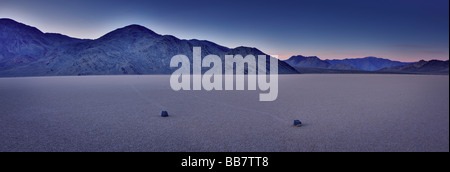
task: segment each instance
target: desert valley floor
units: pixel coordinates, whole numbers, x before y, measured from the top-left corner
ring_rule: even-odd
[[[0,151],[171,151],[445,151],[449,152],[449,76],[415,75],[350,74],[346,75],[332,74],[280,75],[278,100],[271,102],[258,102],[260,91],[186,91],[176,92],[171,89],[169,83],[169,76],[104,76],[0,78]],[[301,127],[292,127],[294,119],[300,119],[305,125]],[[162,110],[168,110],[170,117],[166,118],[159,117]]]

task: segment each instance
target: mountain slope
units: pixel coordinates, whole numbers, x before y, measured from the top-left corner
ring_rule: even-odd
[[[375,71],[379,70],[383,68],[388,68],[392,67],[401,66],[409,64],[409,63],[400,62],[398,61],[394,61],[387,59],[372,57],[367,57],[363,58],[353,59],[333,60],[325,60],[328,62],[333,65],[338,64],[344,64],[355,67],[361,70],[370,71]]]
[[[132,25],[115,30],[95,40],[84,40],[72,38],[58,34],[43,33],[37,29],[14,21],[9,19],[0,19],[0,76],[45,76],[68,75],[109,75],[132,74],[170,74],[174,69],[169,66],[171,58],[175,55],[182,54],[187,55],[192,61],[193,47],[202,47],[202,57],[209,54],[215,54],[219,56],[224,60],[224,55],[239,53],[242,55],[252,54],[256,56],[265,54],[256,48],[240,47],[232,49],[207,41],[191,40],[182,40],[170,35],[160,35],[142,26],[136,25]],[[286,74],[299,73],[285,62],[279,61],[279,73]]]
[[[388,68],[384,68],[378,71],[383,72],[392,72],[411,73],[418,73],[439,74],[449,74],[449,60],[445,61],[435,60],[427,61],[421,60],[421,61],[403,66]]]
[[[327,62],[319,59],[319,58],[315,56],[307,57],[300,55],[296,55],[298,56],[294,56],[284,61],[289,64],[293,67],[298,68],[328,68],[330,65],[331,64]]]
[[[63,35],[47,33],[48,34],[43,33],[36,28],[25,25],[14,21],[9,19],[0,19],[0,70],[4,70],[26,65],[36,61],[46,56],[48,52],[57,47],[63,47],[66,45],[77,43],[85,41],[86,40],[82,40],[68,37]]]
[[[430,60],[432,61],[422,61],[414,63],[406,63],[379,58],[371,57],[356,59],[332,60],[322,60],[315,56],[307,57],[299,55],[298,56],[294,56],[284,61],[293,67],[301,73],[332,73],[330,74],[339,73],[359,73],[363,74],[376,73],[394,73],[398,74],[407,73],[432,74],[449,74],[449,61]],[[382,67],[384,66],[390,66],[388,67]]]
[[[358,71],[359,69],[349,65],[345,64],[331,64],[328,62],[324,60],[322,60],[315,56],[307,57],[300,55],[296,55],[298,56],[294,56],[284,61],[293,67],[297,69],[297,71],[311,71],[318,72],[322,71],[326,73],[330,71],[337,72],[340,70],[349,70]],[[329,70],[320,70],[322,69],[331,69]],[[310,69],[315,69],[313,70]]]

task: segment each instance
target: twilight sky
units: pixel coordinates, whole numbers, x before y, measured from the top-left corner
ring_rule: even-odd
[[[449,0],[289,0],[220,0],[70,0],[0,0],[0,18],[9,18],[38,28],[44,32],[53,32],[60,33],[74,37],[95,39],[115,29],[132,24],[142,25],[160,34],[169,34],[184,39],[197,39],[208,40],[229,47],[245,46],[256,47],[268,54],[278,55],[283,59],[296,55],[317,56],[322,59],[360,58],[360,57],[373,56],[403,61],[416,61],[420,59],[434,59],[449,60]]]

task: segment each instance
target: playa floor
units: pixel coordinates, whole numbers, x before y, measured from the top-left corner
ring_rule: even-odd
[[[104,76],[0,78],[0,151],[167,151],[298,151],[449,151],[449,76],[411,75],[350,74],[346,75],[330,74],[280,75],[278,100],[271,102],[258,102],[260,91],[173,91],[169,84],[169,76]],[[293,127],[293,122],[296,118],[304,123],[304,127]],[[170,117],[166,118],[159,117],[162,110],[168,110]]]

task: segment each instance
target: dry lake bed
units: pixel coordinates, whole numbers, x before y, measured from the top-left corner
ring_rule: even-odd
[[[449,151],[449,76],[422,75],[338,74],[280,75],[278,100],[271,102],[258,102],[260,91],[173,91],[169,84],[169,76],[100,76],[0,78],[0,151],[155,151],[159,152],[170,151],[270,151]],[[305,124],[301,127],[293,127],[293,122],[296,118]],[[166,118],[159,117],[162,110],[168,110],[170,117]]]

